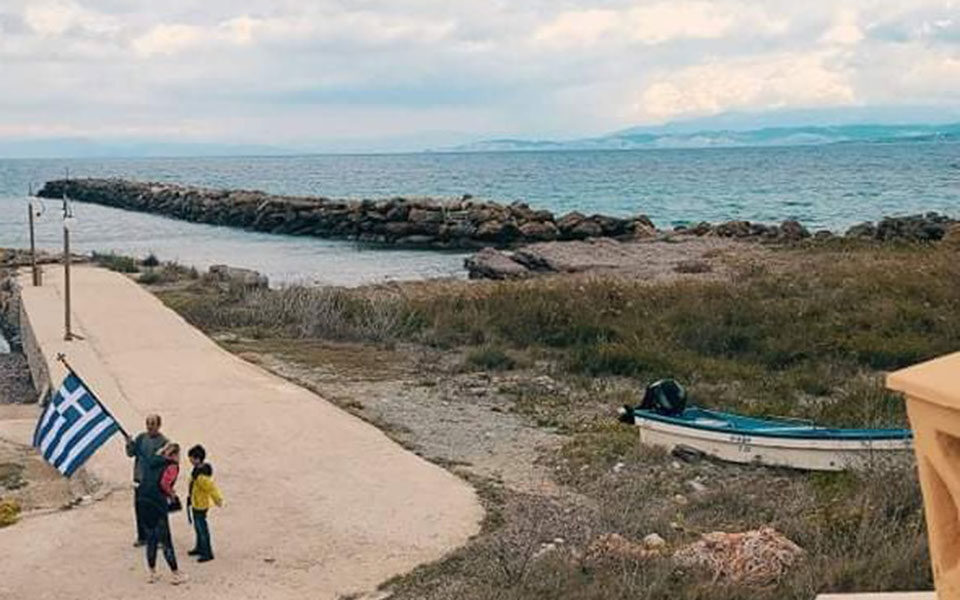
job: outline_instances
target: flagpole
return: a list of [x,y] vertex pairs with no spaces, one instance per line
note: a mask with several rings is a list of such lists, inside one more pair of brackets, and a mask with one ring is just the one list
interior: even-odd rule
[[76,373],[66,360],[65,354],[59,352],[56,358],[66,367],[70,374],[74,375],[106,414],[115,422],[120,432],[127,438],[131,437],[127,431],[123,427],[120,422],[99,399],[88,384]]

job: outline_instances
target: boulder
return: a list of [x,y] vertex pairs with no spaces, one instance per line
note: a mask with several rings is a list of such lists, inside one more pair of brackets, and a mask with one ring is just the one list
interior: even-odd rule
[[722,223],[713,227],[713,233],[720,237],[724,237],[745,238],[751,236],[751,223],[747,221],[740,221],[735,220]]
[[464,264],[470,279],[494,279],[499,280],[527,278],[531,274],[527,268],[513,260],[507,253],[488,247],[465,259]]
[[603,227],[594,218],[582,220],[570,230],[568,236],[574,239],[584,239],[590,237],[598,237],[603,235],[604,233]]
[[810,232],[801,224],[795,220],[786,220],[780,225],[779,232],[779,238],[788,241],[797,241],[808,238],[811,236]]
[[864,222],[850,227],[846,232],[846,237],[869,239],[876,237],[876,226],[871,222]]
[[565,238],[567,238],[575,227],[581,223],[586,217],[581,213],[574,211],[565,215],[556,221],[556,225],[561,234]]
[[418,208],[411,208],[408,215],[407,220],[412,223],[442,223],[444,220],[443,212],[439,208],[435,209]]
[[709,234],[713,231],[713,227],[711,224],[704,221],[701,222],[692,227],[688,230],[691,234],[699,236],[703,236]]
[[524,240],[529,241],[551,241],[556,239],[560,233],[557,228],[552,222],[530,221],[520,226],[519,231]]
[[898,240],[924,242],[938,241],[944,237],[948,228],[952,224],[952,220],[936,213],[929,213],[922,215],[913,215],[901,217],[886,217],[877,224],[876,233],[876,238],[883,241]]
[[209,275],[213,278],[223,282],[239,284],[246,287],[255,288],[268,288],[268,278],[257,271],[245,268],[231,267],[227,265],[220,264],[209,267]]
[[644,537],[642,541],[643,546],[649,550],[659,550],[665,548],[667,544],[665,540],[658,533],[651,533]]

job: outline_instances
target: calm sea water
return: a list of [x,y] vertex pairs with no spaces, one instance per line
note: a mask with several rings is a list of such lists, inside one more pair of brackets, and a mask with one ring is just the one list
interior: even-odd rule
[[[524,153],[369,155],[280,157],[36,160],[0,160],[0,246],[27,246],[26,191],[62,174],[67,167],[73,177],[113,176],[219,187],[257,189],[277,193],[361,198],[401,195],[455,197],[468,193],[480,198],[509,202],[517,200],[561,213],[573,210],[619,215],[648,214],[661,228],[688,222],[739,219],[772,222],[794,217],[812,228],[842,229],[854,223],[890,215],[935,210],[960,216],[960,143],[907,143],[903,144],[843,144],[813,147]],[[276,283],[300,281],[353,285],[377,281],[462,276],[462,253],[365,249],[352,243],[243,232],[77,203],[74,245],[80,251],[101,250],[144,255],[148,253],[201,267],[220,262],[262,270]],[[60,243],[58,203],[46,201],[46,212],[37,224],[40,247],[55,249]]]

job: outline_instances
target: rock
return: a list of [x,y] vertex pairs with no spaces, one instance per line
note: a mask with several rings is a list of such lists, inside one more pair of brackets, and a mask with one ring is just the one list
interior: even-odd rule
[[886,217],[877,224],[876,233],[876,238],[885,241],[898,240],[922,242],[929,242],[938,241],[943,238],[953,221],[945,216],[934,213],[927,213],[923,215],[913,215],[902,217]]
[[603,235],[604,231],[602,226],[594,220],[585,220],[587,219],[581,221],[574,227],[570,231],[569,236],[574,239],[585,239],[589,237],[597,237]]
[[705,492],[708,488],[704,484],[699,481],[695,480],[690,480],[686,482],[686,483],[689,488],[695,493],[700,493]]
[[584,554],[584,562],[594,564],[612,560],[629,560],[640,561],[659,556],[659,552],[651,550],[616,533],[610,533],[599,536],[590,542]]
[[402,237],[395,240],[397,244],[412,247],[428,247],[433,245],[436,240],[435,236],[423,234],[415,234]]
[[442,212],[439,208],[431,209],[416,207],[410,209],[407,219],[412,223],[442,223],[444,220],[444,216]]
[[655,226],[644,216],[641,216],[643,220],[639,218],[630,223],[628,227],[629,232],[635,239],[642,239],[655,238],[659,233]]
[[673,496],[673,501],[677,504],[682,506],[688,505],[689,501],[683,494],[677,494]]
[[736,533],[715,532],[702,535],[700,540],[678,550],[673,556],[674,560],[683,567],[703,569],[711,573],[715,581],[760,586],[772,585],[782,578],[788,570],[803,558],[804,550],[771,527],[765,527],[758,530]]
[[699,236],[703,236],[709,234],[713,231],[713,226],[709,223],[705,222],[701,222],[696,225],[688,230],[688,232],[694,235]]
[[613,473],[618,474],[621,472],[626,465],[623,461],[619,461],[613,466],[612,471]]
[[505,245],[514,240],[518,236],[519,231],[515,224],[498,220],[491,220],[483,223],[477,228],[477,233],[476,237],[480,240]]
[[960,250],[960,223],[955,223],[948,228],[944,236],[941,240],[941,245],[946,248],[956,250]]
[[586,217],[580,213],[575,211],[565,215],[556,221],[556,225],[564,239],[569,239],[569,237],[574,228],[582,222]]
[[815,240],[822,241],[831,239],[836,236],[830,231],[828,230],[819,230],[814,233],[813,237]]
[[551,241],[557,239],[559,232],[558,228],[551,222],[534,221],[526,223],[519,228],[520,233],[526,240],[543,241]]
[[807,238],[811,236],[810,232],[801,224],[795,220],[785,220],[780,226],[779,230],[780,234],[779,235],[780,238],[788,241],[798,241]]
[[257,288],[268,288],[268,278],[254,270],[242,268],[232,267],[225,265],[212,265],[209,269],[210,276],[220,281],[240,284],[246,287]]
[[523,265],[515,261],[506,253],[488,247],[465,259],[464,264],[470,279],[495,279],[500,280],[525,278],[531,275],[530,271]]
[[713,226],[713,233],[720,237],[724,237],[745,238],[751,236],[751,224],[747,221],[730,221]]
[[846,232],[846,237],[861,238],[867,238],[871,239],[875,237],[876,233],[876,228],[872,222],[866,222],[850,227]]
[[666,547],[666,542],[658,533],[651,533],[643,538],[642,543],[645,548],[649,550],[659,550]]

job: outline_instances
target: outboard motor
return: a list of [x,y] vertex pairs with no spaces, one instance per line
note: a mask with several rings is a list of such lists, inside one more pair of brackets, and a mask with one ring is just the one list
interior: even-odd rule
[[651,410],[659,414],[667,416],[675,416],[683,413],[686,406],[687,396],[685,389],[679,383],[672,379],[662,379],[649,384],[646,388],[642,402],[639,408],[643,410]]
[[635,424],[635,420],[634,407],[627,405],[623,405],[618,412],[618,420],[619,422],[632,425]]

